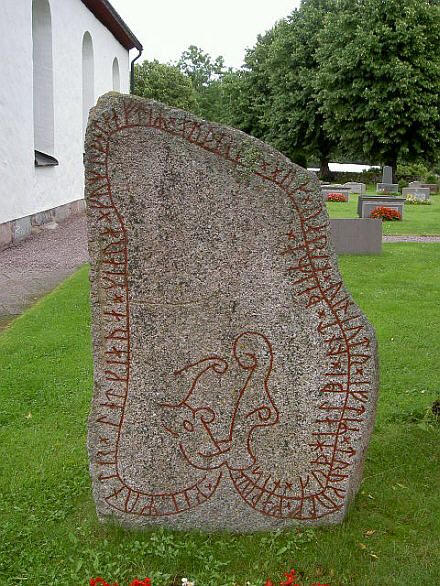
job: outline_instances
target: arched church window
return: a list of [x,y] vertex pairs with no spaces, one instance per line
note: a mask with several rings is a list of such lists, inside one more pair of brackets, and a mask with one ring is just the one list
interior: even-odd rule
[[52,157],[54,150],[54,100],[53,77],[52,32],[50,6],[48,0],[32,0],[32,35],[33,57],[33,106],[35,166],[55,165],[59,163]]
[[112,87],[114,91],[116,91],[120,92],[120,80],[119,63],[117,57],[115,57],[113,61],[112,70]]
[[89,110],[93,107],[95,98],[94,85],[94,55],[92,38],[89,32],[85,32],[83,36],[82,49],[82,94],[83,116],[83,133],[84,133],[87,125]]

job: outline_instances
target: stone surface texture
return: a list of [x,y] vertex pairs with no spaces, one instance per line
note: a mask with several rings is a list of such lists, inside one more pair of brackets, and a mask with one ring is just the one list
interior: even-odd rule
[[98,518],[130,527],[164,526],[185,529],[245,531],[272,530],[299,523],[340,523],[360,484],[368,441],[374,425],[378,382],[377,347],[374,330],[350,296],[341,279],[329,233],[329,221],[316,176],[295,165],[271,147],[236,130],[203,121],[186,112],[138,98],[106,94],[91,112],[86,137],[86,182],[95,388],[89,420],[88,451]]
[[438,186],[436,183],[432,184],[428,183],[422,183],[421,186],[423,188],[429,188],[431,194],[435,194],[438,193]]
[[27,217],[20,218],[13,221],[11,226],[12,230],[12,238],[15,242],[19,242],[25,239],[30,236],[31,232],[31,220],[29,216],[25,216]]

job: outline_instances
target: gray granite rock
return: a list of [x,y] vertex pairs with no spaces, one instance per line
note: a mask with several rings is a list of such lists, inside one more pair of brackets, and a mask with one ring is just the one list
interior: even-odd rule
[[188,113],[138,98],[106,94],[91,112],[86,138],[86,194],[90,258],[91,304],[95,386],[89,422],[88,451],[98,518],[130,527],[164,526],[185,529],[246,531],[271,530],[297,524],[340,523],[360,484],[368,441],[374,425],[378,382],[377,347],[374,330],[344,287],[329,234],[329,221],[317,179],[267,145],[236,130],[200,120]]
[[31,227],[32,229],[31,220],[31,216],[26,216],[12,221],[12,239],[15,244],[29,237],[31,233]]

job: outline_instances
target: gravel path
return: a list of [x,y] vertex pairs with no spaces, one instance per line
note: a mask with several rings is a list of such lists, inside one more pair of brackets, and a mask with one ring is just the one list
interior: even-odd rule
[[80,266],[88,261],[88,257],[85,214],[68,219],[54,229],[43,229],[18,244],[0,252],[0,331],[17,315],[51,290]]
[[403,235],[399,236],[382,236],[382,242],[414,242],[435,243],[440,243],[440,236],[426,236]]
[[[80,266],[88,261],[86,225],[86,215],[79,215],[68,219],[53,230],[43,229],[17,245],[0,252],[0,331],[17,315],[51,290]],[[440,236],[383,236],[383,242],[427,242],[440,243]]]

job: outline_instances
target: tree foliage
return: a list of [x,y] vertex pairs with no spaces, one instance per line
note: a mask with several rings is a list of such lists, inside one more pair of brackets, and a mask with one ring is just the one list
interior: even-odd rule
[[219,79],[225,72],[224,58],[220,55],[213,61],[211,56],[195,45],[190,45],[182,54],[176,66],[187,76],[191,79],[196,90],[206,87],[216,79]]
[[318,39],[317,60],[319,64],[318,79],[320,108],[326,132],[341,144],[346,153],[369,160],[377,160],[396,169],[397,161],[434,160],[439,147],[440,127],[440,46],[439,39],[440,13],[439,3],[424,0],[338,0],[338,9],[329,13]]
[[287,18],[280,21],[265,34],[258,36],[256,45],[247,52],[244,68],[234,89],[239,98],[231,112],[231,122],[243,130],[271,143],[293,160],[304,165],[307,161],[306,157],[311,156],[321,161],[321,170],[325,176],[328,172],[328,162],[331,152],[335,149],[337,141],[329,136],[324,127],[322,114],[319,109],[316,80],[318,72],[318,65],[315,54],[318,35],[322,27],[327,13],[334,4],[334,0],[303,0],[300,10],[294,10]]
[[193,44],[183,52],[176,66],[148,62],[136,67],[136,93],[196,112],[205,119],[226,123],[269,142],[303,166],[307,157],[320,160],[322,176],[327,175],[330,156],[342,155],[343,160],[386,163],[396,169],[397,162],[420,160],[426,163],[438,161],[440,140],[440,35],[440,0],[301,0],[301,6],[258,38],[255,46],[247,52],[244,65],[238,72],[225,68],[223,57],[213,58]]
[[223,121],[222,105],[224,97],[224,92],[222,82],[223,77],[227,72],[224,63],[224,58],[220,55],[213,60],[210,55],[195,45],[191,45],[182,53],[177,65],[181,72],[190,79],[195,92],[197,104],[197,113],[202,117],[209,120],[218,121]]
[[242,130],[252,135],[265,140],[270,129],[267,124],[266,111],[270,106],[271,97],[269,87],[270,83],[268,65],[269,52],[277,33],[277,27],[275,26],[263,35],[258,35],[256,45],[246,53],[245,62],[241,74],[238,78],[235,90],[236,95],[239,99],[231,111],[231,115],[236,120],[235,125]]
[[152,61],[145,60],[141,65],[135,65],[135,86],[134,93],[139,96],[154,99],[162,102],[168,105],[196,112],[198,107],[196,98],[196,94],[191,81],[185,74],[181,72],[177,66],[162,64],[156,60]]
[[300,9],[295,10],[283,21],[278,25],[267,63],[271,101],[271,107],[266,110],[266,118],[269,129],[267,139],[293,159],[297,158],[297,154],[302,152],[319,160],[322,175],[328,175],[328,164],[330,156],[337,146],[337,140],[329,135],[325,128],[317,90],[317,81],[319,69],[316,53],[318,38],[329,12],[335,9],[335,0],[303,0]]

